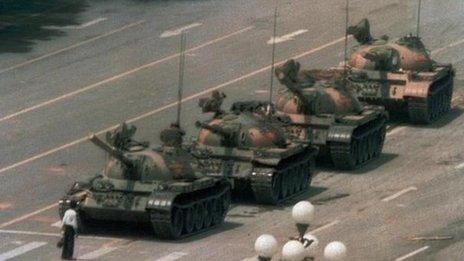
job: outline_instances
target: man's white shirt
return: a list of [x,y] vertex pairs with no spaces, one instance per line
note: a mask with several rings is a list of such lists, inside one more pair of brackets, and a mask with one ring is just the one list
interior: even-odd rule
[[75,229],[73,230],[77,230],[77,215],[76,211],[72,209],[68,209],[64,214],[62,222],[62,226],[67,225],[71,226]]

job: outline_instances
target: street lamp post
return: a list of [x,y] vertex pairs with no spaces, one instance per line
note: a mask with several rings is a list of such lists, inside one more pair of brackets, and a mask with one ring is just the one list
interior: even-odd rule
[[[299,234],[298,237],[293,237],[282,247],[282,261],[294,261],[313,260],[312,256],[315,254],[319,241],[314,235],[305,234],[314,218],[315,207],[308,201],[299,201],[292,209],[292,217],[295,222],[297,230]],[[272,235],[264,234],[257,238],[255,242],[255,251],[257,252],[259,261],[270,261],[277,252],[278,244],[276,239]],[[346,259],[347,247],[341,242],[335,241],[328,244],[324,249],[324,258],[328,260],[338,261]]]

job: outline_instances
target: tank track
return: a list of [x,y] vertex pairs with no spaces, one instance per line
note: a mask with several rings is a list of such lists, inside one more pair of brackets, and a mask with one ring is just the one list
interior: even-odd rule
[[251,177],[251,189],[257,203],[264,204],[277,204],[303,192],[308,188],[311,182],[315,165],[315,154],[303,153],[293,157],[276,168],[271,168],[264,166],[256,168]]
[[422,98],[412,97],[408,99],[408,114],[411,121],[415,123],[427,124],[435,120],[451,110],[451,102],[453,91],[453,78],[451,74],[441,80],[434,83],[431,87],[432,91],[428,95],[426,99]]
[[332,142],[329,145],[330,154],[332,162],[336,168],[346,170],[353,170],[379,157],[382,151],[386,134],[386,119],[382,117],[357,128],[354,133],[350,143]]
[[220,187],[213,191],[209,190],[204,190],[199,192],[195,192],[185,197],[183,202],[175,202],[170,211],[150,210],[149,214],[151,223],[155,234],[158,238],[174,240],[194,235],[210,229],[224,222],[224,220],[229,208],[231,200],[231,192],[229,183],[221,183]]

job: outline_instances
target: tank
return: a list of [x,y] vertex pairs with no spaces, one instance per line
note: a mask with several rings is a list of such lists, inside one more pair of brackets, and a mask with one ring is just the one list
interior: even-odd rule
[[214,112],[213,118],[204,122],[197,121],[196,126],[200,129],[198,134],[197,145],[203,152],[204,165],[212,166],[211,172],[215,173],[221,170],[234,182],[233,195],[242,199],[249,196],[256,202],[262,204],[276,204],[307,190],[310,184],[314,171],[317,148],[305,144],[292,141],[286,132],[281,120],[269,113],[269,104],[257,101],[241,102],[234,103],[228,113],[220,109],[224,95],[214,91],[212,99],[205,98],[200,100],[200,105],[205,113]]
[[432,60],[421,39],[416,36],[408,35],[396,40],[389,40],[388,36],[383,36],[379,39],[375,39],[371,36],[369,22],[366,18],[359,23],[348,28],[348,33],[353,35],[360,45],[353,48],[348,64],[351,70],[348,85],[352,91],[360,100],[372,104],[383,105],[394,115],[406,115],[414,123],[427,124],[440,117],[450,110],[453,92],[454,70],[451,64],[442,64]]
[[279,89],[276,99],[276,110],[278,114],[288,116],[292,122],[286,128],[296,136],[317,146],[320,152],[318,157],[321,161],[332,162],[336,168],[352,170],[378,157],[382,150],[386,132],[386,122],[388,118],[388,114],[383,107],[372,105],[363,106],[344,86],[343,72],[336,70],[300,70],[300,64],[292,59],[280,66],[276,67],[275,72],[276,76],[283,87]]
[[86,181],[76,182],[59,202],[59,213],[61,218],[72,200],[77,201],[78,205],[77,209],[80,228],[84,229],[93,220],[118,221],[131,222],[151,225],[156,236],[163,239],[176,239],[192,235],[209,229],[222,223],[229,209],[231,194],[231,185],[219,171],[213,176],[207,174],[189,149],[182,146],[183,131],[175,126],[165,130],[161,134],[163,146],[151,147],[146,143],[135,142],[132,138],[136,130],[135,126],[129,127],[124,124],[112,133],[107,133],[106,142],[93,135],[89,138],[91,142],[109,154],[105,168],[97,175]]

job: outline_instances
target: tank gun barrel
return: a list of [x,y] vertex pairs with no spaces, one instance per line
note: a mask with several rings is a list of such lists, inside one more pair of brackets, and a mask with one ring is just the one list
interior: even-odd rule
[[94,144],[105,151],[128,167],[132,167],[133,165],[132,160],[127,157],[120,151],[109,145],[100,139],[94,134],[89,135],[89,140]]
[[196,121],[195,126],[199,128],[203,128],[208,130],[215,134],[217,134],[227,138],[231,136],[230,133],[225,130],[221,127],[216,125],[211,125],[198,121]]

